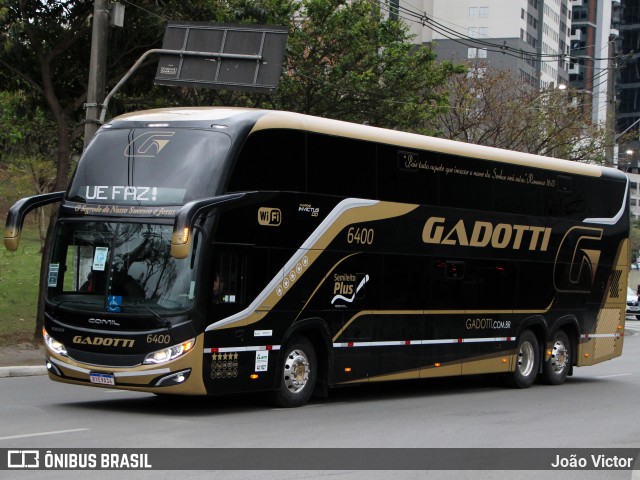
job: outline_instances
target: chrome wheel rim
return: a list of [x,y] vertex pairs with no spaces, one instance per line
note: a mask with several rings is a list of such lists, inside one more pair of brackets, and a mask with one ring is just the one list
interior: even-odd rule
[[310,372],[310,367],[308,359],[306,355],[302,350],[297,349],[292,351],[291,351],[285,361],[284,368],[284,382],[287,389],[292,393],[298,393],[303,390],[309,380]]
[[568,363],[568,350],[563,341],[557,340],[554,344],[552,349],[551,360],[551,365],[553,373],[559,374],[563,372],[566,367]]
[[518,354],[518,370],[520,374],[524,377],[528,377],[532,373],[534,366],[535,353],[533,345],[529,342],[524,342],[520,347]]

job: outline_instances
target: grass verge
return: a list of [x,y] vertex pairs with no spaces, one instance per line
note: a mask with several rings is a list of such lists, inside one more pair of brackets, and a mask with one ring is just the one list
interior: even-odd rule
[[7,251],[4,247],[0,247],[0,346],[5,346],[20,343],[32,342],[35,328],[35,322],[37,307],[39,272],[41,260],[39,239],[37,227],[30,223],[25,223],[19,249],[14,252]]

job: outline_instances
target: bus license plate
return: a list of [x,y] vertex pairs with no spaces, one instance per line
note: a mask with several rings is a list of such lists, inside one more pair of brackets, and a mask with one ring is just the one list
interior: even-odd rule
[[115,385],[115,379],[114,375],[110,374],[98,373],[90,373],[90,382],[95,384],[108,385]]

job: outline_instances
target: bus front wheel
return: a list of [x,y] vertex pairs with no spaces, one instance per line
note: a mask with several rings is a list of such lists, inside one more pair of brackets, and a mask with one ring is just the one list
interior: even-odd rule
[[552,385],[560,385],[566,380],[571,364],[571,345],[567,334],[563,331],[557,331],[553,337],[550,358],[544,363],[543,370],[543,378],[546,383]]
[[518,342],[516,357],[516,364],[514,370],[507,379],[510,386],[516,388],[529,388],[534,382],[538,373],[540,360],[540,352],[538,342],[534,332],[527,330],[522,333]]
[[317,368],[316,355],[313,347],[307,338],[298,336],[291,339],[291,340],[284,350],[285,354],[280,366],[280,374],[279,384],[277,388],[273,393],[272,399],[277,406],[288,408],[301,406],[308,402],[313,392],[317,377]]

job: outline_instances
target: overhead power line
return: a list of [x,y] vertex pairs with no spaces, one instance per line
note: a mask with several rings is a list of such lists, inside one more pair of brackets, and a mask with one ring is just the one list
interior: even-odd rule
[[[400,5],[396,8],[391,8],[385,5],[379,4],[380,8],[385,12],[396,15],[406,21],[411,23],[415,23],[426,27],[450,40],[454,41],[468,47],[477,48],[480,44],[488,51],[496,53],[500,53],[519,59],[524,57],[538,60],[544,62],[564,61],[571,57],[571,54],[561,53],[545,54],[534,51],[529,51],[507,45],[506,42],[499,44],[480,37],[472,37],[459,31],[445,25],[439,21],[432,15],[422,12]],[[591,60],[611,60],[607,57],[599,58],[591,57],[587,57]],[[369,0],[373,3],[376,4],[376,0]]]

